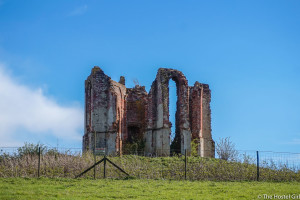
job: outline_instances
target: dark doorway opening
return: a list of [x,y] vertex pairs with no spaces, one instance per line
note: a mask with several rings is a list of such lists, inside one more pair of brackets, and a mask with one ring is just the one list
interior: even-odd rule
[[128,135],[124,150],[124,153],[133,154],[143,154],[144,152],[145,145],[145,141],[143,137],[143,134],[140,127],[132,125],[127,127]]
[[128,126],[128,142],[131,143],[135,141],[139,138],[140,132],[140,128],[137,126]]

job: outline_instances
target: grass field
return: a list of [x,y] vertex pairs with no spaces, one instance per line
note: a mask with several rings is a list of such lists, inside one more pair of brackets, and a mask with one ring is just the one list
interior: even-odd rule
[[281,183],[273,182],[222,182],[200,181],[151,180],[143,179],[132,180],[100,179],[96,180],[84,179],[78,179],[56,178],[57,179],[44,178],[38,179],[34,178],[0,178],[0,200],[11,199],[31,199],[29,200],[38,199],[109,199],[170,199],[174,200],[179,199],[268,199],[263,196],[268,195],[274,199],[274,195],[300,195],[300,182],[285,182]]

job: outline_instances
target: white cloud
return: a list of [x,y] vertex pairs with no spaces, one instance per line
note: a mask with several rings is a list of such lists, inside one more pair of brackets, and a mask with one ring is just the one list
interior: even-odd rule
[[81,108],[74,106],[67,107],[59,105],[52,99],[44,95],[42,89],[32,89],[25,85],[18,83],[6,72],[3,64],[0,64],[0,146],[9,146],[22,144],[27,141],[22,141],[18,138],[18,134],[23,134],[17,131],[22,130],[38,137],[42,134],[49,134],[57,139],[66,140],[81,141],[83,124],[83,112]]
[[87,12],[88,6],[86,5],[81,6],[76,8],[67,15],[69,16],[74,16],[81,15]]

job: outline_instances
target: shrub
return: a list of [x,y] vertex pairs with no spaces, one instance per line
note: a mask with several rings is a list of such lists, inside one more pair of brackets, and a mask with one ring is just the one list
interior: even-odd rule
[[218,144],[217,142],[216,151],[220,159],[226,160],[233,161],[237,160],[238,155],[238,151],[236,150],[235,149],[235,145],[231,142],[229,137],[225,137],[227,138],[220,138]]

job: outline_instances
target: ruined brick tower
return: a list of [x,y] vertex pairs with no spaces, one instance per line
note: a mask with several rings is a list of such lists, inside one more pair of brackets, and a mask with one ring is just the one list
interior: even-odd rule
[[[211,133],[211,116],[210,103],[211,99],[210,90],[208,85],[197,82],[192,86],[188,86],[188,81],[182,72],[172,69],[160,68],[157,73],[156,78],[153,82],[149,93],[147,93],[144,86],[137,85],[133,88],[126,88],[125,83],[125,79],[122,75],[119,82],[114,81],[96,66],[92,70],[90,75],[85,82],[85,120],[83,142],[83,150],[93,149],[95,144],[97,148],[105,149],[107,154],[127,153],[134,150],[142,152],[146,155],[170,155],[170,153],[184,153],[185,148],[190,155],[192,148],[195,148],[200,156],[205,157],[215,157],[215,145]],[[172,142],[170,137],[172,124],[169,120],[169,79],[175,80],[178,95],[176,110],[175,136]]]

